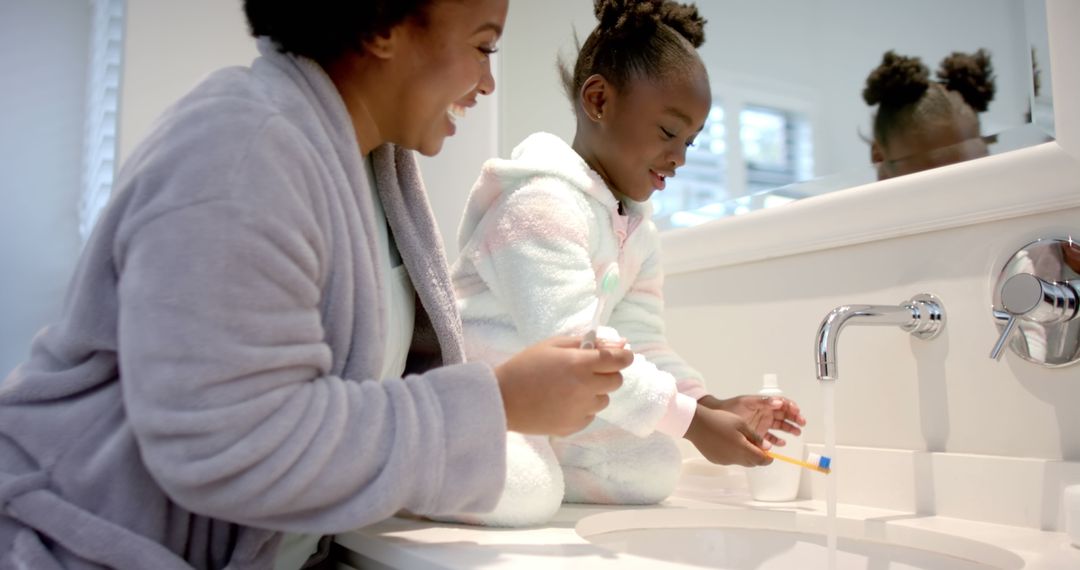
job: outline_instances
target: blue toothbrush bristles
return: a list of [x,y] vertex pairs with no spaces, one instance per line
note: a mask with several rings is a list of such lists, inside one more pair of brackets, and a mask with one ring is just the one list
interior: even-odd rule
[[827,469],[831,469],[831,458],[812,453],[808,453],[807,463],[816,464],[819,468],[829,470]]

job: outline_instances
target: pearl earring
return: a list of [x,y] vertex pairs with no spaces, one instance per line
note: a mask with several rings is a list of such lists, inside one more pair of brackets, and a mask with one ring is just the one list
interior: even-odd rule
[[596,115],[596,119],[599,120],[602,118],[602,113],[597,113]]

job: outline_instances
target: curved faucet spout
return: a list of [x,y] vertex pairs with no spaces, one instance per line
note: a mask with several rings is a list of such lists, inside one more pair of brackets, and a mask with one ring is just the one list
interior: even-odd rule
[[945,316],[943,307],[937,298],[928,294],[920,294],[899,305],[842,305],[830,311],[818,328],[815,345],[816,376],[819,381],[830,381],[838,379],[837,360],[837,346],[841,330],[848,324],[873,326],[896,326],[922,339],[930,339],[938,335],[944,324]]

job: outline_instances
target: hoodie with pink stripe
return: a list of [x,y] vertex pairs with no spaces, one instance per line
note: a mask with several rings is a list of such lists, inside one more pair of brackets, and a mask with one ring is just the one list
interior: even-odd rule
[[585,334],[598,302],[598,283],[611,262],[618,263],[619,283],[606,302],[601,321],[627,340],[635,353],[634,363],[623,371],[624,385],[611,395],[611,403],[597,417],[642,438],[656,430],[678,438],[684,434],[693,416],[697,399],[707,394],[699,373],[686,364],[666,343],[662,318],[663,302],[659,240],[649,204],[617,199],[599,175],[564,141],[548,133],[534,133],[514,149],[511,159],[493,159],[486,162],[468,200],[458,235],[460,255],[451,272],[464,327],[468,359],[498,364],[528,346],[551,336]]

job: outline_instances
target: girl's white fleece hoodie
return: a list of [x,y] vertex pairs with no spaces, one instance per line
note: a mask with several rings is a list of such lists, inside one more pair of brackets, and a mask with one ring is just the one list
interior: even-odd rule
[[451,272],[464,327],[468,359],[498,364],[533,343],[558,335],[582,335],[589,326],[598,300],[598,283],[611,262],[619,264],[619,285],[606,303],[601,321],[627,340],[635,355],[634,363],[623,371],[624,385],[611,395],[611,403],[598,417],[640,437],[658,431],[678,438],[684,434],[694,414],[697,399],[706,394],[700,375],[669,348],[664,335],[662,281],[658,233],[652,221],[650,204],[618,200],[599,175],[562,139],[544,132],[531,135],[513,150],[512,158],[487,160],[469,198],[458,236],[460,255]]

